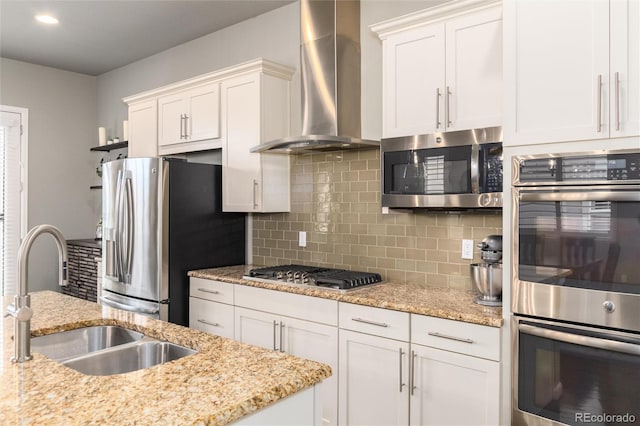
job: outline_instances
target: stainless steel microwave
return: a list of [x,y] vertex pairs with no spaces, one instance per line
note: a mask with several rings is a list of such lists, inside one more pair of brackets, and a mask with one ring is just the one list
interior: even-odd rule
[[489,128],[384,139],[381,142],[381,189],[382,207],[399,208],[469,209],[478,208],[501,208],[503,204],[503,164],[502,127]]

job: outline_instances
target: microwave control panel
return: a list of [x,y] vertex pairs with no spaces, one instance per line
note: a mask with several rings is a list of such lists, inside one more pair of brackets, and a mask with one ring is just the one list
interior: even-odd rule
[[571,182],[600,182],[604,183],[612,181],[640,181],[640,152],[594,155],[535,158],[530,158],[519,161],[519,178],[517,183],[548,183]]
[[482,145],[480,149],[480,163],[482,164],[481,183],[480,193],[503,192],[503,152],[501,143],[492,143],[490,144]]

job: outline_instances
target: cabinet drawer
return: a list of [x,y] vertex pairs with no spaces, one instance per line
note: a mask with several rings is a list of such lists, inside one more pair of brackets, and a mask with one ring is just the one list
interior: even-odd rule
[[234,338],[234,308],[233,306],[192,297],[190,297],[189,306],[189,326],[191,328],[232,339]]
[[237,285],[235,289],[235,305],[248,308],[306,320],[330,325],[337,326],[338,301],[314,297],[241,285]]
[[200,278],[192,277],[190,279],[190,296],[213,301],[230,304],[234,304],[234,284],[204,279]]
[[403,341],[409,341],[409,334],[410,314],[396,311],[346,303],[339,303],[339,328],[345,329]]
[[500,335],[502,329],[446,319],[411,314],[411,342],[417,344],[487,359],[500,361]]

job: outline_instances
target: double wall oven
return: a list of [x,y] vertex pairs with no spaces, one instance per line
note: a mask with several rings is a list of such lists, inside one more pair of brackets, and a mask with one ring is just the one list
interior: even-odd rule
[[512,300],[513,396],[512,423],[527,425],[633,424],[640,421],[640,150],[517,157],[513,158],[513,242],[514,246]]

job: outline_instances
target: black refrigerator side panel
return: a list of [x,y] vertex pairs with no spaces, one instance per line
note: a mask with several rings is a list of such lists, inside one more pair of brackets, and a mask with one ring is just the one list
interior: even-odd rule
[[201,164],[169,159],[170,163],[169,174],[169,299],[169,322],[188,326],[189,316],[188,310],[189,284],[187,274],[189,270],[245,264],[245,225],[246,213],[222,213],[222,167],[218,165]]

